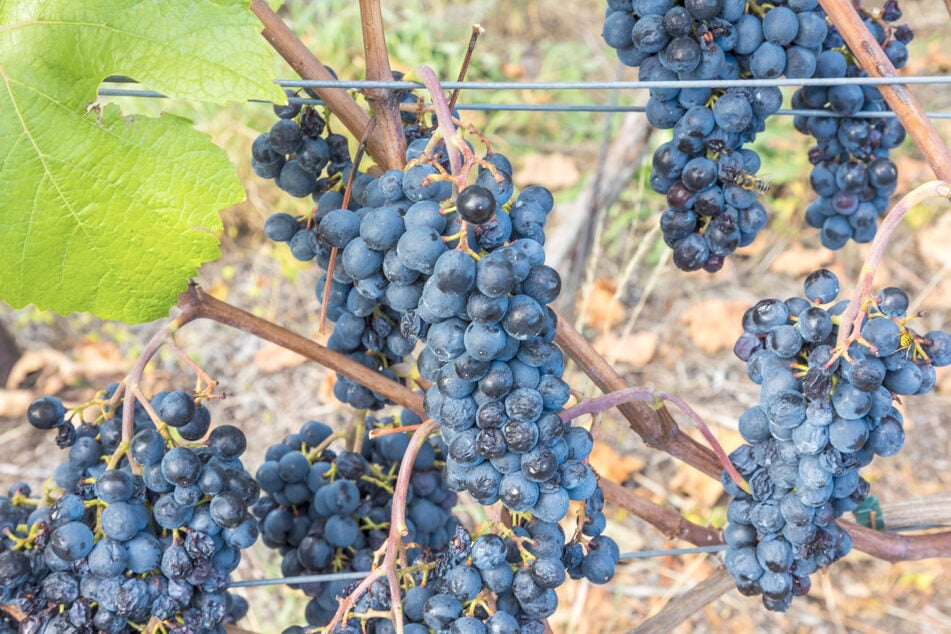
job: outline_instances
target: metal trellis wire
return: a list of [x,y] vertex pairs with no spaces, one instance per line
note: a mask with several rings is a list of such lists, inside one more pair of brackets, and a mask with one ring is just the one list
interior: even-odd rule
[[[579,82],[538,82],[448,81],[441,84],[446,89],[498,91],[531,91],[590,90],[630,91],[650,89],[755,87],[770,86],[780,87],[833,86],[845,83],[870,86],[894,84],[937,85],[951,84],[951,75],[930,76],[829,78],[795,79],[756,79],[676,81],[601,81]],[[586,104],[510,104],[470,103],[456,105],[456,110],[467,111],[597,112],[644,112],[646,108],[637,106]],[[426,89],[422,84],[407,81],[329,80],[279,80],[274,82],[285,88],[338,88],[350,90],[380,89],[409,90]],[[864,111],[847,115],[816,109],[782,109],[775,114],[790,116],[813,116],[867,118],[889,118],[897,116],[891,111]],[[107,97],[168,98],[164,94],[155,91],[119,88],[102,88],[98,94]],[[310,105],[324,105],[321,100],[302,97],[290,97],[289,102]],[[104,82],[124,84],[137,83],[132,79],[122,76],[109,76]],[[951,112],[925,112],[930,119],[951,119]]]
[[[351,572],[327,574],[305,575],[265,579],[259,579],[231,582],[229,588],[252,587],[274,585],[302,584],[346,580],[356,580],[364,578],[372,573],[368,572]],[[713,545],[685,548],[677,548],[629,552],[620,554],[619,559],[645,559],[655,557],[717,552],[727,549],[727,544],[715,544]]]
[[[305,575],[271,578],[245,580],[232,582],[228,587],[233,588],[316,583],[345,580],[359,580],[371,574],[368,570],[367,571],[349,572],[326,574]],[[670,548],[625,552],[619,554],[619,560],[646,559],[660,557],[713,553],[727,550],[728,544],[710,544],[712,545],[678,548]],[[899,534],[911,531],[940,528],[939,524],[911,527],[904,527],[898,530],[885,528],[885,532]]]

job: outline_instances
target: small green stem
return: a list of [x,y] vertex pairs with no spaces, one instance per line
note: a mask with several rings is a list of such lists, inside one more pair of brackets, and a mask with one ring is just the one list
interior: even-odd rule
[[122,441],[110,458],[108,464],[107,462],[106,470],[112,470],[116,469],[122,457],[130,449],[130,442]]
[[307,457],[309,462],[313,463],[320,455],[327,448],[336,440],[346,438],[347,433],[344,429],[333,433],[320,443],[314,447],[307,447]]

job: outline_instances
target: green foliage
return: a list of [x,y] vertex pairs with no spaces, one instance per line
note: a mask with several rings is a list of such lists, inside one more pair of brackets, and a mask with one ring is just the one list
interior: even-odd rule
[[243,191],[225,154],[181,117],[122,116],[117,107],[92,108],[100,82],[109,74],[122,73],[172,97],[221,103],[251,99],[282,100],[283,93],[271,83],[271,54],[245,1],[219,0],[205,2],[105,0],[90,3],[55,0],[44,3],[0,3],[0,157],[0,298],[17,308],[31,303],[60,312],[91,311],[100,317],[135,322],[163,317],[201,263],[218,257],[219,209],[242,200]]

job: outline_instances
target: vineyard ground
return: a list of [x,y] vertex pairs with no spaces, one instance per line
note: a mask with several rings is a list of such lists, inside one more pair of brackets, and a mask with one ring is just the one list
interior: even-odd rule
[[[802,276],[819,265],[834,269],[845,281],[856,278],[864,250],[852,246],[832,256],[818,250],[816,236],[792,212],[804,204],[778,203],[777,220],[752,249],[714,277],[683,274],[668,265],[661,269],[651,292],[645,291],[659,251],[655,248],[612,304],[613,286],[640,240],[654,227],[657,196],[627,192],[609,212],[589,284],[574,301],[566,301],[562,312],[588,310],[585,335],[623,354],[618,366],[632,385],[649,385],[680,394],[699,410],[728,451],[737,445],[736,417],[757,398],[755,389],[730,351],[743,309],[761,297],[799,295]],[[676,632],[951,632],[951,573],[940,559],[891,565],[854,552],[825,574],[816,575],[810,596],[796,601],[786,616],[770,613],[733,590],[680,626]],[[50,436],[23,424],[22,410],[31,396],[56,392],[71,404],[89,398],[96,389],[122,376],[150,333],[150,326],[127,327],[79,316],[61,318],[31,310],[0,309],[0,319],[27,355],[10,390],[0,391],[0,492],[19,479],[37,487],[61,458]],[[224,398],[212,406],[215,423],[234,422],[248,435],[248,465],[259,465],[266,447],[311,418],[339,426],[349,414],[331,399],[331,377],[324,369],[215,324],[197,322],[180,332],[178,343],[220,383]],[[319,340],[313,272],[264,240],[259,229],[269,211],[288,207],[268,186],[247,174],[248,202],[225,214],[224,258],[202,270],[198,281],[210,292]],[[628,561],[606,588],[571,582],[561,591],[561,609],[551,620],[554,631],[587,634],[625,633],[717,567],[716,556],[691,555]],[[724,504],[719,485],[666,457],[645,450],[620,417],[610,412],[601,423],[596,469],[654,499],[675,506],[699,523],[723,524]],[[944,374],[935,393],[904,407],[909,440],[898,457],[876,461],[865,473],[881,501],[938,494],[951,486],[951,434],[946,423],[951,406],[951,375]],[[922,331],[951,323],[951,278],[940,278],[950,267],[951,224],[928,209],[913,214],[907,231],[894,240],[875,285],[899,284],[915,297],[940,280],[921,302],[930,313],[918,322]],[[591,24],[551,18],[554,2],[531,3],[546,20],[525,22],[523,61],[529,70],[547,41],[589,41],[598,35],[600,12],[593,2]],[[252,605],[245,628],[268,634],[302,618],[305,598],[276,586],[242,591]],[[951,59],[924,25],[945,24],[948,18],[939,3],[928,9],[909,3],[905,13],[918,34],[910,72],[936,74],[951,70]],[[641,521],[618,512],[610,517],[608,532],[626,552],[686,545],[666,539]],[[260,121],[211,121],[205,127],[248,173],[245,151]],[[164,354],[146,376],[146,392],[191,386],[193,379]],[[801,200],[807,196],[805,142],[785,149],[797,154],[798,175],[783,175],[770,195]],[[278,576],[277,563],[259,543],[248,552],[236,577],[244,579]],[[927,168],[907,146],[899,155],[906,185],[928,179]],[[562,150],[569,161],[579,167],[595,164],[596,143]],[[948,110],[950,97],[918,90],[928,110]],[[595,389],[575,371],[570,382],[576,390],[594,395]],[[625,324],[643,297],[644,303],[630,336],[624,337]],[[477,521],[479,508],[474,505],[462,509]],[[951,138],[951,125],[938,125],[946,140]]]

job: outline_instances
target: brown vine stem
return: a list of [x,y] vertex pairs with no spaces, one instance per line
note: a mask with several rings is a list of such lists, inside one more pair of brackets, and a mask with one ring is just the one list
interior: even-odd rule
[[[433,70],[429,66],[422,65],[417,67],[410,74],[421,81],[426,87],[429,92],[436,113],[438,129],[444,140],[450,164],[450,170],[453,177],[460,178],[461,160],[460,151],[461,141],[458,136],[456,127],[443,90]],[[454,186],[458,187],[459,183],[454,182]]]
[[[629,423],[631,429],[641,437],[648,446],[661,450],[718,480],[723,468],[714,452],[681,431],[664,405],[656,409],[641,401],[620,403],[617,407]],[[570,358],[575,361],[601,390],[606,393],[627,389],[626,382],[617,372],[570,323],[563,315],[558,314],[557,322],[556,341]]]
[[[402,168],[405,163],[405,154],[406,144],[398,103],[391,89],[367,89],[364,93],[373,114],[373,118],[378,121],[377,129],[382,136],[381,141],[386,157],[386,168]],[[366,65],[366,76],[367,80],[392,81],[393,77],[388,56],[380,0],[359,0]]]
[[[908,535],[882,532],[840,519],[837,523],[849,532],[855,549],[889,562],[951,557],[951,531]],[[690,522],[673,509],[661,506],[606,478],[600,478],[599,482],[606,500],[623,508],[651,524],[669,537],[682,539],[697,545],[707,545],[723,543],[723,538],[719,531]]]
[[174,334],[180,327],[189,321],[188,317],[180,316],[164,325],[148,342],[124,382],[126,386],[123,403],[122,429],[121,446],[128,447],[132,440],[134,427],[134,407],[135,393],[138,389],[146,366],[158,351]]
[[943,181],[929,181],[908,193],[897,202],[884,218],[871,245],[869,255],[863,266],[858,283],[847,307],[840,317],[836,346],[839,353],[844,353],[848,346],[858,335],[861,327],[863,303],[873,296],[872,284],[877,270],[891,237],[909,210],[926,200],[935,197],[951,198],[951,185]]
[[[928,162],[937,177],[945,181],[951,181],[951,151],[944,142],[918,102],[906,86],[898,84],[878,86],[885,99]],[[821,6],[838,29],[849,48],[870,77],[897,77],[898,73],[872,35],[851,3],[840,0],[818,0]]]
[[623,486],[605,478],[600,478],[599,483],[604,493],[605,499],[629,511],[652,525],[668,537],[681,539],[700,546],[719,544],[724,543],[723,537],[718,530],[690,522],[674,509],[661,506]]
[[[335,79],[323,64],[269,6],[265,0],[251,0],[250,8],[263,25],[262,35],[302,79],[334,81]],[[340,120],[355,138],[362,138],[369,121],[369,116],[346,90],[338,88],[315,88],[314,91]],[[398,168],[402,163],[391,165],[386,161],[390,155],[383,142],[381,136],[370,140],[368,151],[377,163],[385,168],[393,167]]]
[[561,412],[560,417],[566,422],[580,416],[588,414],[598,414],[610,409],[632,401],[639,401],[655,404],[665,401],[672,403],[688,416],[707,441],[710,447],[717,456],[723,468],[740,488],[746,489],[745,480],[741,477],[716,438],[709,429],[702,417],[683,399],[677,395],[665,392],[659,392],[649,388],[631,387],[608,393],[598,397],[587,399],[575,406]]
[[[465,79],[472,56],[479,37],[486,31],[480,24],[473,25],[470,38],[460,71],[457,77],[457,82],[461,82]],[[461,93],[461,88],[456,88],[452,93],[448,103],[448,107],[450,112],[455,108],[458,98]]]
[[675,627],[696,614],[703,608],[736,587],[735,581],[725,568],[718,568],[702,581],[686,592],[679,594],[658,613],[646,619],[633,630],[631,634],[666,634],[673,631]]
[[891,562],[937,558],[951,558],[951,531],[935,533],[908,535],[885,533],[843,520],[838,520],[839,524],[850,533],[854,548],[880,559]]
[[269,341],[319,363],[329,369],[342,374],[358,382],[362,385],[421,416],[425,416],[422,396],[339,353],[330,350],[302,336],[204,293],[197,285],[191,284],[189,289],[180,295],[178,305],[182,310],[182,323],[198,318],[206,318],[235,328]]
[[[330,623],[325,627],[325,631],[334,631],[334,627],[352,610],[361,596],[379,579],[386,575],[392,600],[401,595],[396,571],[404,538],[408,531],[405,520],[406,514],[406,506],[415,458],[426,439],[439,428],[433,420],[427,420],[416,431],[411,438],[403,457],[395,486],[391,511],[389,535],[381,549],[384,554],[383,559],[374,569],[369,576],[365,577],[348,595],[341,600],[336,613]],[[401,601],[391,600],[391,613],[397,634],[403,634],[403,623]]]

